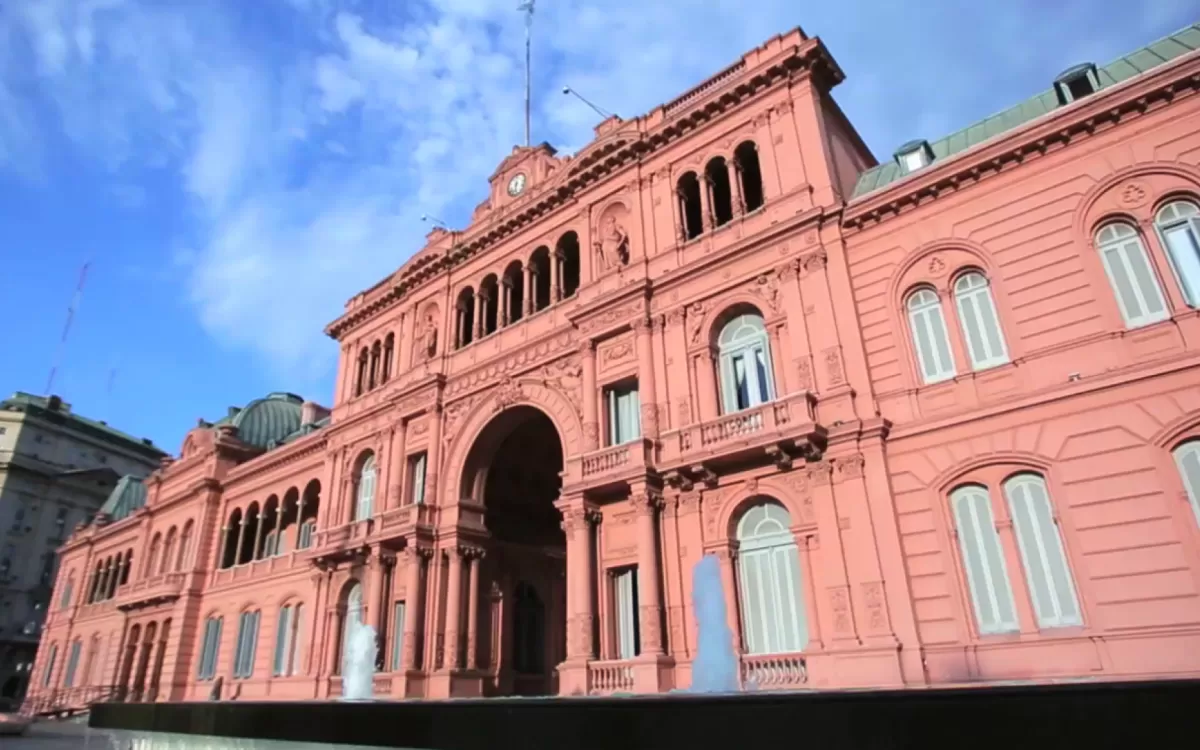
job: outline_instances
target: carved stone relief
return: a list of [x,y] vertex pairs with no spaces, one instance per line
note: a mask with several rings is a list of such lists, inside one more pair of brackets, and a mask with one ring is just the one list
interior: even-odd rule
[[625,227],[629,211],[623,203],[617,202],[604,209],[594,235],[597,239],[594,243],[594,250],[597,257],[598,265],[602,272],[618,269],[628,265],[631,257],[630,239]]

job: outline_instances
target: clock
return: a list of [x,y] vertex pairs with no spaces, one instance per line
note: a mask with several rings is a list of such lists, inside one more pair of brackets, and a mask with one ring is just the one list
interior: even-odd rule
[[526,177],[524,173],[519,173],[512,177],[508,184],[507,189],[508,194],[513,197],[519,196],[524,190],[526,183]]

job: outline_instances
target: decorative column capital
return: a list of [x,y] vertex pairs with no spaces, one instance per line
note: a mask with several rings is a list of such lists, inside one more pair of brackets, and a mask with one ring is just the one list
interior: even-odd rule
[[592,357],[595,353],[595,342],[590,337],[586,337],[578,342],[577,347],[579,353],[585,357]]
[[640,315],[632,320],[630,324],[636,335],[644,335],[650,332],[652,328],[652,323],[650,319],[644,316]]
[[638,514],[645,515],[652,515],[654,512],[663,507],[664,503],[663,496],[658,490],[647,488],[647,489],[631,494],[629,498],[630,503]]

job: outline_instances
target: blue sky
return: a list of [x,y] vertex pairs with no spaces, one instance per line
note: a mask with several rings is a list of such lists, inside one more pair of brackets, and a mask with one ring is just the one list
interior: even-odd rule
[[[486,178],[522,135],[522,19],[513,0],[15,0],[0,7],[0,296],[10,324],[0,359],[0,392],[43,392],[81,265],[90,260],[90,274],[54,387],[79,411],[175,450],[198,417],[212,418],[269,390],[289,390],[329,404],[337,349],[321,332],[351,295],[399,267],[421,244],[426,212],[461,227],[486,190]],[[778,0],[539,0],[534,59],[534,137],[571,152],[589,141],[596,114],[559,91],[567,83],[601,106],[629,118],[643,113],[731,63],[745,50],[795,25],[822,37],[848,76],[834,95],[878,158],[912,137],[936,138],[1044,89],[1058,72],[1081,60],[1102,63],[1200,19],[1196,0],[1012,0],[1006,2],[848,0],[822,4]]]

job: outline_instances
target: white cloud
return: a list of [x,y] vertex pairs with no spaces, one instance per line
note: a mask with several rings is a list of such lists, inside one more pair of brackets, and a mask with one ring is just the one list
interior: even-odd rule
[[[219,341],[257,353],[282,373],[319,372],[336,354],[320,333],[348,297],[397,268],[423,241],[422,212],[462,221],[486,191],[485,179],[523,134],[523,19],[514,0],[429,0],[401,3],[324,0],[260,0],[251,14],[241,0],[167,4],[153,0],[26,0],[14,17],[0,16],[0,169],[34,171],[44,147],[37,134],[57,128],[78,146],[74,158],[97,162],[111,171],[118,196],[145,167],[167,168],[195,204],[186,232],[166,243],[161,263],[187,272],[187,296],[206,329]],[[944,0],[920,21],[885,1],[811,10],[790,0],[758,0],[750,13],[742,0],[542,0],[535,18],[536,139],[577,147],[587,142],[599,116],[560,90],[567,83],[601,106],[628,117],[645,112],[733,62],[743,51],[803,21],[808,32],[821,33],[853,81],[839,99],[881,153],[920,130],[949,129],[966,123],[964,102],[980,95],[979,77],[1003,75],[1008,67],[1036,68],[1047,80],[1060,69],[1062,28],[1081,28],[1079,50],[1098,55],[1118,39],[1113,55],[1145,40],[1126,36],[1151,12],[1168,24],[1173,0],[1149,0],[1098,30],[1078,22],[1091,16],[1091,1],[981,6],[961,21],[961,2]],[[990,40],[979,29],[1006,29],[1031,41],[1016,47],[1005,32]],[[1045,24],[1029,24],[1035,13],[1048,18]]]

